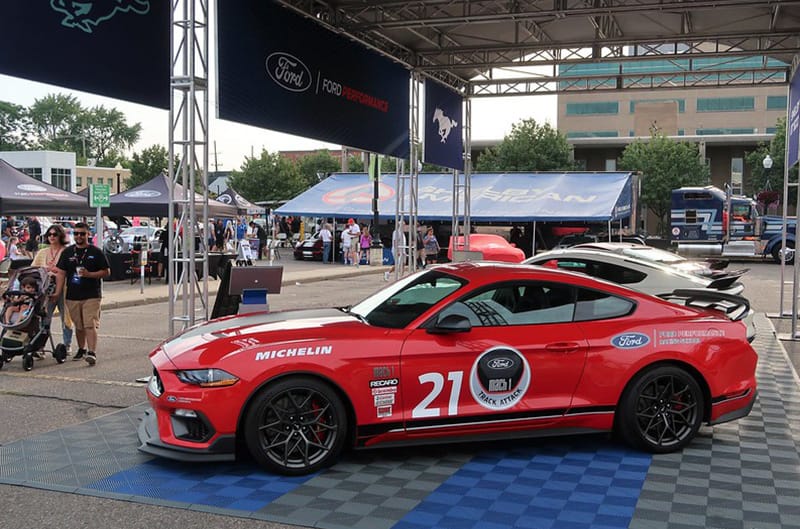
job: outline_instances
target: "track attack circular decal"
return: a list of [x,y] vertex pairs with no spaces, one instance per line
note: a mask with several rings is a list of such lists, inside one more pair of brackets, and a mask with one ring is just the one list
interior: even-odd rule
[[529,388],[531,377],[531,370],[526,360],[520,352],[505,346],[499,346],[486,351],[477,358],[471,369],[469,382],[471,394],[477,403],[490,410],[504,410],[510,408],[520,401]]

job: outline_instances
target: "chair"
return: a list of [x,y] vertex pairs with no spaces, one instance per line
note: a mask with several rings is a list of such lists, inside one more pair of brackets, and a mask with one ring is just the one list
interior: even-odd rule
[[[141,261],[141,250],[131,250],[131,285],[141,277],[142,268]],[[146,265],[144,265],[144,274],[147,279],[148,284],[152,284],[152,277],[154,272],[153,267],[155,261],[148,256],[148,260]]]

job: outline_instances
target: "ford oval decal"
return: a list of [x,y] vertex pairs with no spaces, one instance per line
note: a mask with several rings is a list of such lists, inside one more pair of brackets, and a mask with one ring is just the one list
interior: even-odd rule
[[278,85],[287,90],[295,92],[303,92],[309,89],[312,83],[311,72],[302,61],[290,54],[283,52],[275,52],[266,57],[266,68],[269,75]]
[[492,369],[506,369],[512,367],[514,364],[514,360],[510,358],[506,357],[500,357],[492,359],[488,362],[487,366]]
[[614,347],[622,349],[633,349],[646,346],[650,341],[649,335],[633,332],[631,333],[626,333],[617,335],[612,338],[611,343]]

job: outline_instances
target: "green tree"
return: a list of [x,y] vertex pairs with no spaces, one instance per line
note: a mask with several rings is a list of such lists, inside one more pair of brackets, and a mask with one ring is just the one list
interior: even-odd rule
[[168,151],[165,147],[156,144],[142,150],[142,153],[134,153],[131,161],[122,164],[131,170],[131,176],[125,180],[125,184],[128,189],[135,187],[144,183],[161,173],[167,174],[168,170]]
[[85,111],[75,96],[62,94],[49,94],[43,98],[37,99],[29,109],[29,114],[39,145],[46,150],[73,151],[83,156],[83,147],[85,139],[78,125],[81,116]]
[[77,125],[82,134],[86,137],[87,145],[87,156],[97,159],[97,166],[107,166],[110,161],[115,161],[120,152],[131,148],[138,140],[141,134],[141,124],[128,125],[125,114],[114,108],[108,109],[103,106],[96,106],[80,114]]
[[[756,195],[767,188],[767,175],[769,179],[769,188],[782,194],[785,166],[786,118],[780,118],[776,124],[776,132],[769,144],[763,143],[759,145],[757,149],[746,154],[745,160],[750,170],[751,177],[745,184],[745,190],[747,194]],[[763,166],[763,160],[768,154],[774,163],[767,173]],[[796,181],[797,167],[790,167],[790,181]],[[791,195],[794,196],[793,188],[790,188]],[[795,200],[790,197],[790,201]]]
[[340,170],[340,162],[330,154],[328,150],[319,150],[311,154],[304,156],[297,161],[298,169],[305,182],[306,187],[310,187],[316,184],[320,181],[320,173],[324,179],[328,173],[336,172]]
[[0,151],[6,150],[10,151],[19,150],[26,150],[35,146],[33,126],[31,122],[25,107],[8,102],[0,101]]
[[552,171],[569,170],[574,168],[574,164],[571,159],[571,148],[565,136],[548,124],[540,125],[533,119],[525,119],[513,125],[511,133],[504,138],[502,142],[493,148],[488,149],[477,159],[476,170],[481,171]]
[[306,189],[306,183],[296,164],[277,153],[273,153],[263,150],[258,157],[247,157],[241,167],[239,171],[234,170],[228,180],[229,185],[236,190],[243,196],[254,202],[259,201],[279,201],[291,199]]
[[709,182],[710,170],[700,158],[697,145],[672,140],[662,135],[655,135],[646,141],[638,140],[626,147],[622,154],[619,164],[619,169],[642,172],[642,201],[659,219],[657,230],[662,236],[666,236],[669,223],[667,217],[671,207],[671,191],[684,186],[705,185]]

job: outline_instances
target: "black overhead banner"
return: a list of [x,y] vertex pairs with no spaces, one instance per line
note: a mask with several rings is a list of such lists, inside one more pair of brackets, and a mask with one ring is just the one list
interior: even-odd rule
[[3,0],[2,5],[2,30],[0,36],[0,73],[84,91],[165,109],[169,108],[170,43],[169,39],[171,2],[160,0],[101,0],[81,2],[66,0]]
[[269,1],[261,0],[217,1],[217,14],[219,117],[221,118],[406,159],[409,153],[409,73],[405,68],[371,51]]

